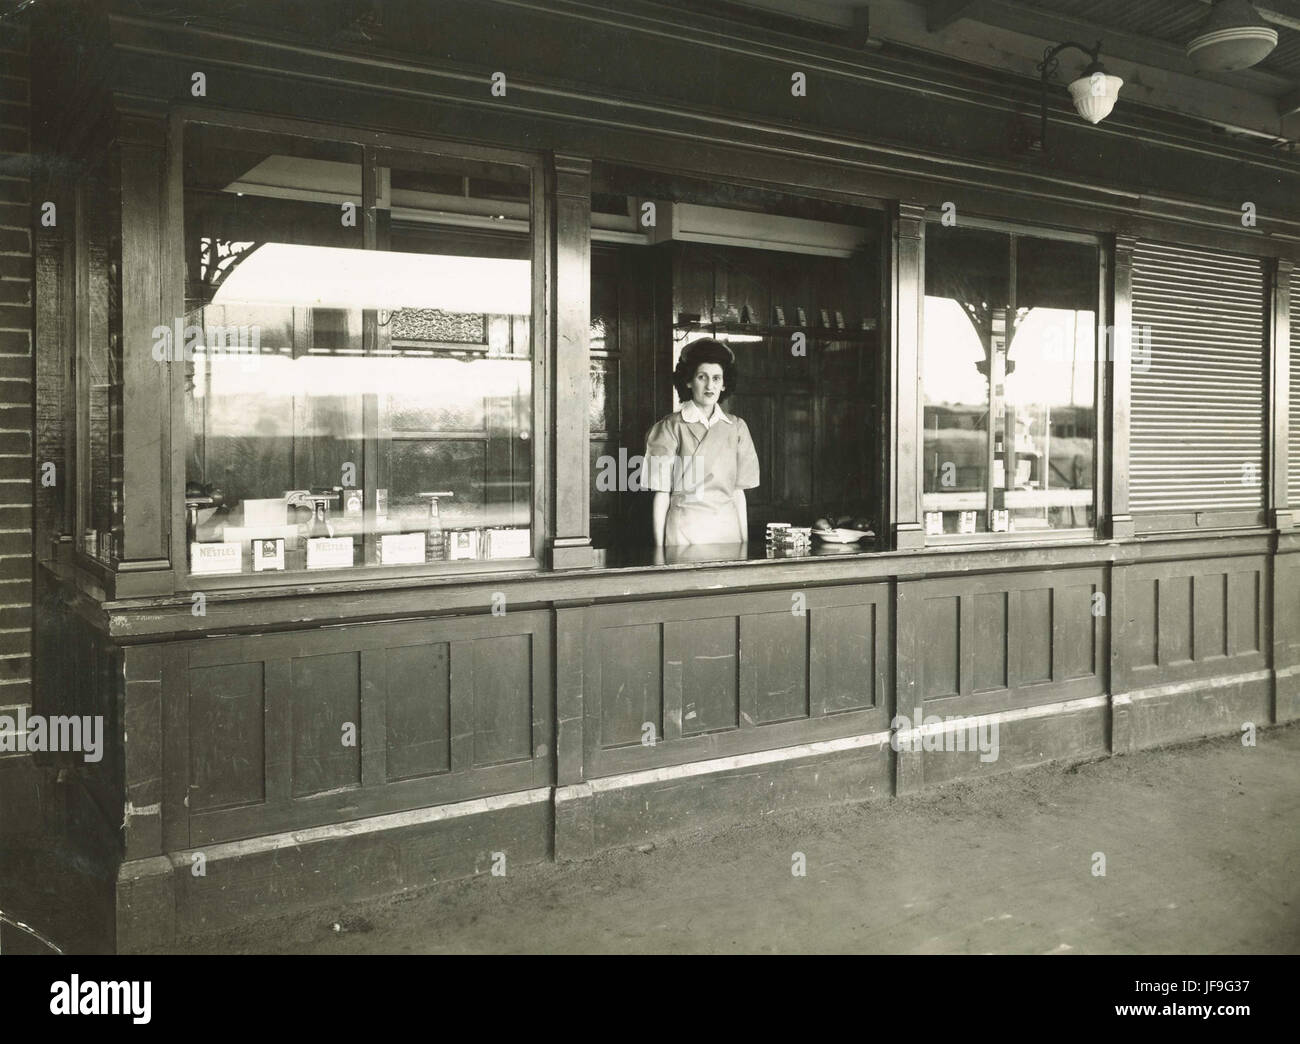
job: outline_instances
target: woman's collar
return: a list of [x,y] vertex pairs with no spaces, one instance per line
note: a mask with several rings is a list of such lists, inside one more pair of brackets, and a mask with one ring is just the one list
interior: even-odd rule
[[[709,423],[700,406],[699,408],[692,398],[686,402],[680,410],[683,420],[692,423]],[[721,421],[730,423],[730,419],[719,404],[715,404],[714,408],[717,412]]]

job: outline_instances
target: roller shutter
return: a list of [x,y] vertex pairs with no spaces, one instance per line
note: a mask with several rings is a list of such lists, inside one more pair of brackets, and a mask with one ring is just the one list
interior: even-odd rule
[[[1266,431],[1265,334],[1265,274],[1261,260],[1172,245],[1142,242],[1134,249],[1132,314],[1134,327],[1130,463],[1130,508],[1139,513],[1264,507]],[[1150,363],[1143,365],[1148,342]]]
[[1290,387],[1288,445],[1288,502],[1293,505],[1300,505],[1300,268],[1292,276],[1290,284]]

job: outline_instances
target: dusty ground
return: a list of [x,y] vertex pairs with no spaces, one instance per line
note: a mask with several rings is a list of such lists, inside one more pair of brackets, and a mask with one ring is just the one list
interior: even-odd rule
[[[911,797],[771,817],[724,831],[661,843],[652,851],[618,850],[580,864],[511,867],[506,877],[483,876],[392,899],[267,921],[187,946],[190,952],[374,953],[577,952],[1201,953],[1300,952],[1300,726],[1262,732],[1254,750],[1233,737],[1070,766],[1047,766],[974,783],[952,784]],[[807,877],[791,875],[794,852],[806,855]],[[1094,852],[1105,853],[1105,877],[1092,875]]]

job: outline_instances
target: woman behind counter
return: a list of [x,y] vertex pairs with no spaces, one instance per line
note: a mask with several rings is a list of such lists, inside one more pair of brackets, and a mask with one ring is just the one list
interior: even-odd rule
[[760,485],[759,464],[750,433],[744,419],[724,413],[719,402],[736,391],[737,375],[733,352],[714,339],[700,339],[687,345],[674,372],[674,383],[682,408],[654,424],[646,439],[647,487],[654,491],[653,516],[655,547],[718,544],[744,544],[748,536],[745,490]]

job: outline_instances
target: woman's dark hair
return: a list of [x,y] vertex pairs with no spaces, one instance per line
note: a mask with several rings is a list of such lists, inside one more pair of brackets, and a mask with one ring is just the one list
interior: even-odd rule
[[673,382],[680,402],[685,403],[692,399],[690,384],[701,363],[715,363],[722,366],[724,390],[719,400],[726,399],[735,393],[738,381],[738,371],[732,350],[721,342],[711,338],[704,338],[692,342],[685,347],[674,371]]

